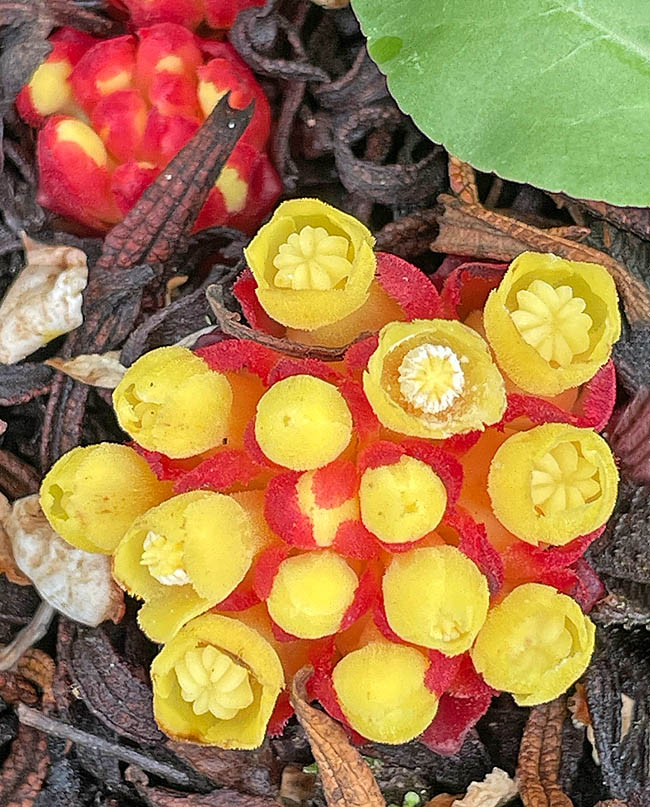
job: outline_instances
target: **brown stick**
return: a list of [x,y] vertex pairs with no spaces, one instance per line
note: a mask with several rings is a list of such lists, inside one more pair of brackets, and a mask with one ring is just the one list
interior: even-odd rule
[[43,638],[48,630],[55,613],[55,609],[43,600],[37,609],[31,622],[17,634],[15,638],[5,647],[0,652],[0,671],[10,670],[27,650]]

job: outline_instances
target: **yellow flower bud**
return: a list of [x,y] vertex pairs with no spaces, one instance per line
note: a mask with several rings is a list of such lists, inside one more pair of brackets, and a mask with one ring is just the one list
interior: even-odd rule
[[414,648],[378,641],[374,641],[348,654],[336,665],[332,676],[334,688],[341,708],[350,725],[364,737],[375,742],[398,744],[410,741],[420,734],[431,723],[437,712],[438,698],[425,686],[425,677],[429,661],[423,653]]
[[429,465],[417,459],[404,454],[397,463],[370,468],[362,474],[359,495],[362,521],[366,528],[385,543],[403,543],[419,540],[438,526],[446,509],[447,501],[446,487]]
[[255,434],[261,450],[272,461],[293,470],[309,470],[321,467],[336,459],[349,444],[352,434],[352,416],[345,400],[336,387],[316,377],[307,375],[294,375],[277,382],[264,394],[258,403],[255,424]]
[[573,599],[546,585],[530,583],[516,588],[498,605],[491,610],[471,652],[473,663],[488,684],[496,689],[511,692],[519,705],[530,706],[553,700],[568,689],[585,672],[594,648],[595,627]]
[[484,321],[486,333],[499,365],[514,383],[524,390],[541,396],[553,396],[588,381],[609,358],[613,343],[619,338],[621,325],[616,288],[613,279],[604,267],[591,263],[568,261],[551,254],[524,252],[513,261],[498,288],[491,293],[485,306]]
[[156,349],[144,355],[129,368],[113,394],[113,401],[119,424],[130,436],[146,449],[161,452],[172,458],[182,458],[201,453],[220,444],[227,433],[232,401],[231,387],[225,376],[210,369],[205,361],[186,348],[175,346]]
[[347,610],[353,602],[358,583],[357,575],[341,557],[329,550],[290,557],[281,563],[273,582],[267,605],[270,616],[286,632],[300,638],[314,639],[336,633]]
[[504,382],[490,355],[487,345],[475,331],[459,322],[437,319],[388,323],[380,333],[379,344],[369,361],[364,377],[364,389],[374,411],[384,426],[398,433],[427,438],[441,439],[479,429],[499,421],[505,411],[506,403]]
[[250,515],[234,498],[219,493],[195,491],[177,496],[150,510],[135,521],[117,548],[114,558],[114,575],[120,585],[132,595],[146,601],[139,615],[139,622],[144,632],[155,641],[166,641],[189,619],[215,605],[229,595],[244,578],[250,567],[257,544]]
[[485,620],[489,604],[489,591],[486,578],[469,558],[453,546],[437,546],[413,549],[402,555],[395,555],[384,575],[382,586],[387,619],[392,630],[404,640],[440,651],[451,657],[469,650]]
[[535,545],[541,542],[561,546],[581,535],[588,534],[602,525],[612,513],[617,498],[618,472],[611,451],[605,440],[592,430],[559,423],[549,423],[512,435],[499,447],[492,460],[488,480],[488,490],[494,512],[499,521],[511,532],[522,540]]
[[262,227],[244,251],[249,266],[257,283],[256,293],[261,305],[273,319],[292,328],[311,330],[337,322],[361,307],[367,298],[376,267],[376,259],[373,251],[374,239],[369,230],[357,219],[323,202],[313,199],[296,199],[284,202],[278,207],[270,221]]
[[132,449],[123,445],[105,443],[86,447],[78,447],[65,454],[52,467],[42,482],[40,498],[41,506],[53,529],[72,545],[89,552],[111,554],[135,518],[171,495],[171,485],[158,480],[146,461]]
[[171,738],[232,749],[252,749],[261,745],[278,696],[284,685],[284,676],[280,660],[272,646],[254,629],[239,621],[211,612],[194,619],[182,628],[165,646],[154,660],[151,669],[154,693],[154,714],[159,727]]

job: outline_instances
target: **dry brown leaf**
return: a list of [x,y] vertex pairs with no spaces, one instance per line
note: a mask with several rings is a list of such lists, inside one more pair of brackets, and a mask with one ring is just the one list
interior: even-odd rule
[[454,194],[464,201],[470,203],[479,203],[479,198],[474,169],[468,164],[451,155],[449,157],[448,170],[451,188]]
[[426,803],[425,807],[452,807],[453,803],[458,799],[458,796],[445,793],[435,796],[433,799]]
[[496,767],[480,782],[471,783],[464,797],[454,800],[451,807],[501,807],[514,799],[518,793],[518,787],[514,780],[502,769]]
[[308,704],[306,689],[306,684],[312,672],[311,667],[304,667],[294,677],[291,690],[291,701],[297,716],[307,735],[314,758],[319,767],[324,793],[329,807],[385,807],[385,803],[377,783],[369,768],[357,750],[353,748],[343,728],[329,716]]
[[18,568],[27,575],[43,599],[53,607],[72,619],[94,627],[106,620],[119,621],[124,613],[123,594],[112,578],[110,558],[104,555],[89,553],[73,547],[52,530],[40,507],[38,495],[34,494],[16,501],[4,523]]
[[39,687],[42,693],[42,702],[46,712],[55,704],[53,689],[53,684],[56,667],[54,660],[42,650],[30,648],[21,657],[17,666],[18,672],[26,679]]
[[169,306],[176,297],[177,296],[174,292],[185,284],[190,277],[187,275],[173,275],[167,282],[165,296],[165,306]]
[[26,264],[6,293],[0,305],[0,364],[13,364],[23,359],[56,337],[77,328],[82,322],[82,292],[87,282],[88,272],[85,252],[72,247],[62,246],[49,247],[23,236],[23,241],[26,254]]
[[110,351],[103,354],[82,354],[70,359],[63,359],[56,357],[46,360],[46,364],[78,381],[93,386],[109,389],[113,389],[118,385],[127,369],[119,362],[120,351]]
[[20,571],[15,561],[9,536],[4,526],[4,522],[11,512],[11,505],[5,496],[0,493],[0,573],[4,573],[9,581],[15,584],[22,585],[31,585],[31,580]]

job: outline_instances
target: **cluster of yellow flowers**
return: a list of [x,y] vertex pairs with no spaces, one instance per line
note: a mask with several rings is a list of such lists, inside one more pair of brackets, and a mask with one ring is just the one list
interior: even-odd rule
[[511,692],[519,704],[544,703],[567,689],[585,670],[593,649],[595,627],[584,612],[597,581],[580,556],[614,509],[618,476],[611,450],[595,430],[604,426],[615,397],[610,351],[621,330],[616,290],[605,268],[524,252],[507,269],[494,265],[450,267],[440,291],[419,269],[394,256],[373,252],[373,237],[359,221],[317,200],[295,200],[282,204],[245,251],[249,267],[234,288],[253,327],[309,345],[351,345],[342,361],[293,360],[252,341],[225,339],[193,352],[179,346],[156,349],[133,364],[113,394],[118,421],[135,443],[76,448],[56,463],[42,483],[41,504],[54,529],[76,547],[113,555],[114,576],[126,591],[144,602],[138,617],[143,632],[164,646],[152,665],[155,716],[161,728],[173,737],[226,747],[253,748],[290,717],[286,683],[307,662],[315,667],[310,692],[335,716],[364,738],[397,744],[419,736],[437,750],[453,750],[487,708],[495,690]]

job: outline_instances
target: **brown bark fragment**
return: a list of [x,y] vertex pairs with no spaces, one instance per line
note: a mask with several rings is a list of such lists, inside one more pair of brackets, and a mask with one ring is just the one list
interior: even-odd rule
[[456,196],[463,201],[469,203],[479,203],[479,197],[475,174],[474,170],[472,166],[449,154],[449,177],[451,189]]
[[377,783],[367,765],[357,750],[353,748],[343,728],[329,716],[309,705],[307,698],[306,685],[312,671],[308,666],[298,672],[292,681],[291,700],[297,717],[307,734],[314,758],[318,764],[326,799],[329,807],[385,807],[385,802]]
[[573,807],[572,801],[561,789],[558,781],[561,759],[562,730],[567,711],[566,700],[564,696],[549,703],[536,707],[531,711],[521,743],[517,771],[521,799],[525,807]]

